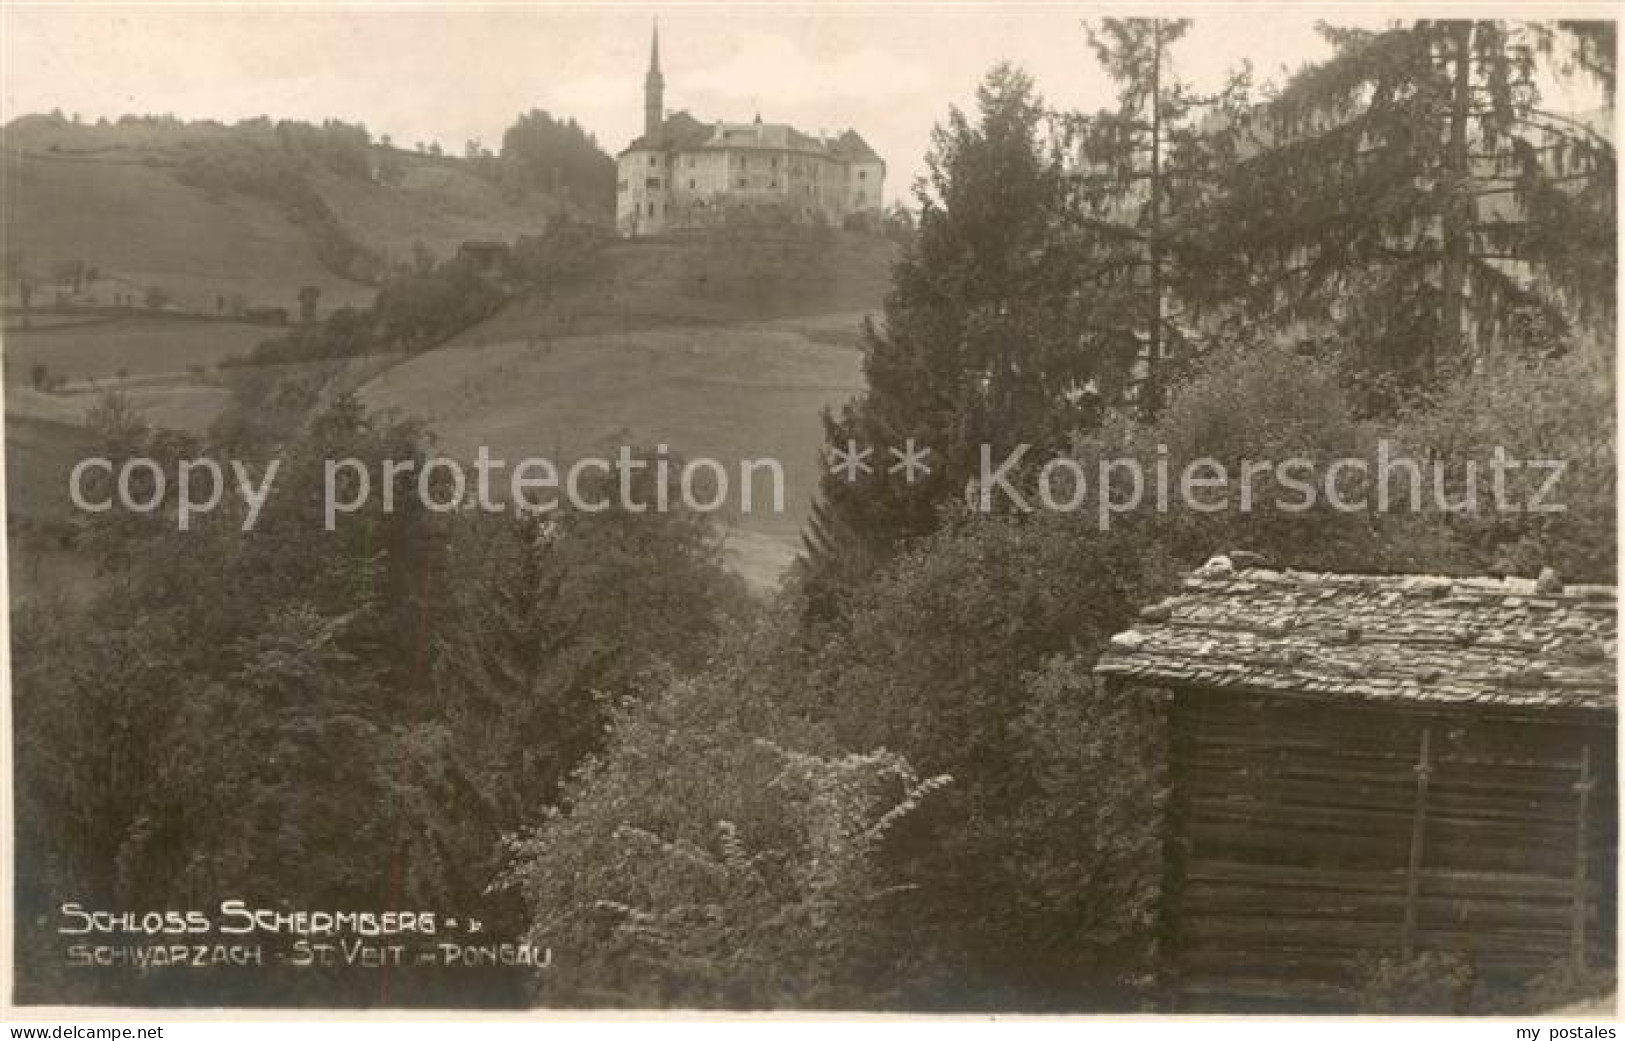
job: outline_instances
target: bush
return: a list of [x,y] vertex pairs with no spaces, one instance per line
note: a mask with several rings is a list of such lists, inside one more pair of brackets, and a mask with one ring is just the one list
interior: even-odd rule
[[1406,959],[1385,957],[1362,966],[1356,1005],[1361,1013],[1397,1015],[1461,1015],[1468,1011],[1476,982],[1471,967],[1464,957],[1452,952],[1428,952]]
[[578,775],[563,811],[515,843],[507,884],[521,891],[533,917],[528,940],[567,953],[538,996],[547,1004],[645,1007],[760,1008],[865,1007],[886,985],[874,957],[876,918],[886,907],[914,899],[908,888],[886,885],[877,856],[894,828],[949,781],[944,776],[921,781],[904,758],[882,749],[859,755],[817,750],[819,735],[772,710],[773,685],[763,683],[742,643],[715,668],[695,680],[671,682],[642,703],[625,702],[616,710],[607,750]]
[[[1519,1015],[1550,1013],[1575,1004],[1601,1002],[1617,990],[1617,977],[1612,971],[1579,968],[1570,959],[1562,959],[1546,971],[1527,981],[1509,1007],[1490,1007],[1490,1011]],[[1607,1011],[1612,1012],[1611,1002]]]
[[1503,977],[1486,978],[1475,971],[1470,959],[1459,951],[1426,952],[1410,959],[1390,958],[1369,960],[1362,965],[1356,996],[1358,1010],[1363,1013],[1399,1015],[1486,1015],[1519,1016],[1551,1014],[1568,1006],[1603,1002],[1618,988],[1613,971],[1580,968],[1567,958],[1556,960],[1547,970],[1523,979]]
[[[1431,401],[1410,410],[1396,423],[1394,436],[1417,455],[1439,460],[1445,467],[1450,500],[1472,503],[1472,509],[1437,517],[1437,522],[1470,557],[1473,570],[1534,575],[1548,565],[1570,580],[1614,583],[1617,570],[1617,453],[1615,427],[1605,419],[1615,412],[1612,365],[1570,355],[1559,359],[1494,359],[1444,389]],[[1545,502],[1562,506],[1561,512],[1538,513],[1498,511],[1486,465],[1498,447],[1514,460],[1555,460],[1564,464],[1560,481]],[[1548,479],[1546,470],[1524,467],[1507,474],[1507,499],[1514,504],[1530,503]],[[1468,475],[1470,462],[1478,470],[1476,484]]]
[[[383,265],[375,254],[350,237],[309,179],[312,154],[291,142],[302,140],[303,134],[289,132],[281,149],[266,147],[251,140],[231,139],[187,156],[174,173],[177,179],[217,199],[234,192],[265,198],[281,206],[290,221],[305,230],[320,260],[335,273],[365,283],[376,283]],[[370,176],[370,162],[363,148],[359,159],[348,158],[350,145],[339,144],[331,155],[317,147],[317,161],[336,165],[338,171],[357,176]]]
[[559,217],[550,222],[545,232],[537,236],[522,235],[515,243],[509,259],[509,271],[516,281],[547,291],[578,282],[592,271],[604,248],[614,237],[609,230],[598,225]]
[[1061,517],[979,518],[956,524],[904,557],[856,596],[845,619],[811,639],[803,711],[824,717],[841,748],[877,743],[899,752],[924,773],[951,773],[956,784],[901,825],[885,860],[896,880],[919,884],[919,895],[894,927],[908,942],[891,955],[905,987],[902,1007],[929,1009],[1093,1010],[1135,1007],[1154,952],[1151,905],[1161,864],[1156,837],[1163,780],[1156,720],[1141,704],[1106,699],[1096,693],[1089,670],[1099,650],[1158,580],[1154,553],[1143,559],[1131,545]]
[[428,269],[405,272],[391,279],[380,292],[374,306],[382,345],[417,350],[433,346],[491,316],[507,299],[505,292],[480,274],[466,258],[454,258]]
[[616,169],[614,159],[602,150],[595,138],[572,119],[559,119],[544,111],[534,109],[519,115],[503,136],[499,162],[483,164],[476,168],[495,179],[517,196],[532,190],[559,194],[579,206],[606,219],[614,213]]
[[[1278,566],[1347,571],[1460,570],[1468,566],[1466,556],[1434,520],[1400,512],[1379,513],[1372,490],[1355,486],[1359,471],[1343,471],[1337,486],[1351,503],[1366,495],[1369,509],[1338,510],[1324,494],[1324,478],[1332,464],[1344,459],[1375,460],[1379,439],[1394,436],[1374,422],[1359,418],[1334,361],[1301,355],[1282,345],[1233,345],[1210,353],[1170,390],[1167,404],[1151,424],[1115,414],[1097,434],[1082,439],[1075,450],[1092,478],[1104,463],[1128,458],[1136,463],[1148,490],[1139,509],[1113,522],[1142,542],[1155,542],[1174,560],[1192,568],[1217,553],[1243,548],[1263,554]],[[1191,508],[1180,498],[1181,476],[1189,465],[1206,459],[1221,465],[1229,481],[1222,490],[1192,492],[1198,504],[1224,502],[1214,513]],[[1244,508],[1241,474],[1248,463],[1280,464],[1298,460],[1291,472],[1264,471],[1248,480],[1252,503]],[[1150,493],[1159,468],[1168,475],[1169,509],[1158,509]],[[1281,478],[1294,481],[1304,477],[1316,486],[1311,509],[1297,510],[1304,494]]]

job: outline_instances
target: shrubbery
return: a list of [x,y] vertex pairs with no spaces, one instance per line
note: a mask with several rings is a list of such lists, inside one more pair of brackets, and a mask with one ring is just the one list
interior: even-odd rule
[[[336,274],[361,282],[374,283],[382,273],[381,260],[349,235],[309,179],[309,169],[314,161],[332,165],[336,171],[353,176],[370,176],[370,162],[364,149],[358,158],[350,146],[336,145],[332,155],[319,145],[327,139],[314,128],[306,129],[316,135],[312,152],[298,144],[306,135],[289,130],[288,143],[278,150],[251,139],[228,138],[201,151],[188,154],[176,171],[176,178],[217,198],[233,192],[264,198],[283,208],[290,221],[307,233],[320,260]],[[342,134],[347,140],[355,131]]]
[[[1248,549],[1281,566],[1346,571],[1562,570],[1566,577],[1612,581],[1615,561],[1613,387],[1605,366],[1539,349],[1426,383],[1426,395],[1391,395],[1394,366],[1357,343],[1319,357],[1290,349],[1237,306],[1223,335],[1159,375],[1177,377],[1131,413],[1116,397],[1133,375],[1146,300],[1134,278],[1115,283],[1092,264],[1144,232],[1106,229],[1068,206],[1069,178],[1027,77],[1001,66],[979,92],[977,119],[955,112],[938,134],[920,222],[864,350],[865,393],[825,423],[830,446],[927,444],[933,470],[921,483],[826,481],[804,568],[772,602],[752,600],[723,568],[721,536],[701,517],[653,512],[518,518],[426,513],[403,482],[394,515],[371,508],[317,539],[323,459],[422,459],[429,444],[419,425],[368,414],[327,380],[357,353],[432,347],[493,313],[514,283],[562,284],[588,273],[603,234],[566,222],[516,245],[505,273],[429,258],[393,277],[369,311],[343,311],[259,348],[253,362],[307,362],[292,372],[242,365],[230,373],[238,405],[205,440],[149,430],[116,398],[92,416],[103,455],[174,459],[210,446],[286,463],[257,531],[245,536],[229,508],[182,538],[157,518],[108,515],[88,523],[81,542],[109,578],[82,609],[14,612],[19,840],[21,994],[59,999],[153,999],[159,987],[146,978],[54,980],[44,969],[52,894],[69,891],[101,906],[187,906],[223,894],[336,906],[376,906],[380,895],[482,915],[497,938],[551,946],[558,960],[537,986],[499,972],[472,989],[416,979],[407,1000],[578,1005],[1064,1011],[1141,1008],[1157,976],[1166,742],[1156,705],[1099,687],[1090,671],[1106,641],[1211,554]],[[1337,460],[1372,458],[1380,442],[1443,471],[1454,498],[1496,445],[1522,457],[1568,459],[1560,516],[1443,509],[1277,509],[1274,470],[1254,477],[1254,508],[1200,512],[1150,499],[1103,525],[1097,512],[973,511],[964,500],[983,443],[1037,448],[1013,483],[1031,489],[1047,453],[1070,453],[1086,475],[1128,459],[1150,478],[1207,458],[1237,476],[1247,462],[1301,461],[1319,477]],[[1449,951],[1371,964],[1358,997],[1370,1011],[1454,1011],[1485,1007],[1469,960]],[[373,1000],[351,978],[257,976],[243,983],[201,973],[166,1000]],[[289,134],[283,160],[258,168],[249,153],[200,157],[189,177],[299,202],[301,163],[326,146]],[[506,147],[530,181],[560,176],[554,138],[568,139],[587,179],[603,164],[574,129],[537,114]],[[1559,970],[1531,984],[1530,1001],[1556,1001],[1607,983]],[[1438,295],[1420,278],[1416,298],[1377,294],[1379,332]],[[723,263],[750,264],[749,229],[723,227]],[[1267,207],[1239,207],[1249,230],[1272,234]],[[341,167],[354,135],[333,137]],[[1292,186],[1258,179],[1271,200]]]
[[725,663],[689,681],[672,681],[641,702],[626,703],[615,712],[609,747],[573,782],[565,809],[514,845],[510,882],[523,893],[532,915],[529,940],[552,947],[566,963],[543,983],[536,997],[550,1003],[644,1007],[847,1008],[873,1005],[890,984],[875,975],[871,938],[889,907],[908,915],[918,895],[885,874],[877,855],[892,829],[951,781],[943,776],[922,781],[902,756],[882,750],[861,754],[815,751],[825,743],[776,710],[772,696],[740,664]]

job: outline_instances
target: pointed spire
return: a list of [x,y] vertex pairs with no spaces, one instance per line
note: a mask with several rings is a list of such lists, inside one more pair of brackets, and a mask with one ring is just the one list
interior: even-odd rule
[[652,82],[663,80],[660,68],[659,51],[658,16],[653,23],[648,79]]
[[659,66],[658,18],[654,23],[651,41],[650,63],[645,82],[645,134],[652,139],[658,137],[664,122],[663,93],[664,82]]

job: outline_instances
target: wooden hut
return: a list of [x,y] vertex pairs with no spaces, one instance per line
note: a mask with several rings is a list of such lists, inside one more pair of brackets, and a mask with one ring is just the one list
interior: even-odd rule
[[1163,915],[1171,1000],[1176,1008],[1347,1007],[1372,965],[1429,952],[1455,952],[1487,983],[1513,984],[1570,962],[1604,969],[1614,962],[1616,891],[1616,609],[1614,588],[1542,581],[1305,573],[1234,567],[1217,557],[1184,581],[1181,593],[1143,610],[1135,627],[1114,637],[1096,669],[1109,688],[1149,692],[1165,707],[1171,786]]

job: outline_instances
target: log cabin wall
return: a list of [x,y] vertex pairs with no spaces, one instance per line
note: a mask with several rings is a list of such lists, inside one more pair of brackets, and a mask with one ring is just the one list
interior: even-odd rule
[[1220,556],[1184,579],[1180,593],[1143,609],[1134,627],[1113,637],[1095,669],[1109,689],[1152,692],[1165,707],[1173,791],[1167,820],[1163,945],[1177,1007],[1200,1009],[1349,1007],[1374,962],[1436,952],[1459,954],[1484,983],[1500,990],[1563,966],[1612,967],[1615,946],[1617,829],[1616,722],[1617,606],[1612,586],[1564,586],[1549,573],[1539,580],[1330,574],[1246,568]]
[[1175,992],[1188,1009],[1251,1000],[1287,1002],[1297,1007],[1349,1005],[1365,968],[1377,959],[1440,951],[1460,953],[1486,982],[1512,985],[1577,957],[1599,967],[1614,963],[1617,859],[1615,737],[1611,721],[1588,717],[1533,719],[1465,711],[1421,712],[1186,689],[1175,691],[1168,718],[1177,823],[1170,838],[1166,939]]

